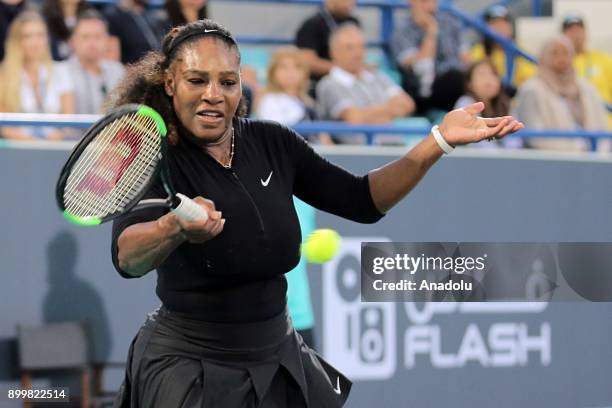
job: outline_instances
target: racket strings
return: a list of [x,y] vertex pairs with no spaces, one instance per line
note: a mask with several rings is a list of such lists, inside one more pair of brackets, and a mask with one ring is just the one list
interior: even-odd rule
[[136,197],[153,174],[161,156],[161,142],[155,121],[147,116],[133,113],[120,117],[106,126],[87,147],[73,167],[67,181],[64,193],[65,208],[72,214],[82,217],[103,217],[125,209]]
[[[134,145],[142,139],[134,132],[134,127],[142,122],[130,122],[128,118],[109,126],[108,131],[111,135],[123,136],[123,143],[113,144],[112,150],[96,149],[106,155],[102,159],[98,156],[89,180],[81,179],[77,189],[84,194],[81,195],[82,202],[78,203],[83,209],[88,208],[90,212],[82,215],[90,215],[103,216],[122,209],[129,203],[122,195],[122,188],[134,188],[134,182],[130,183],[130,175],[142,172],[142,167],[147,165],[146,161],[134,161],[135,165],[130,171],[120,168],[127,163],[120,161],[118,166],[116,154],[122,154],[124,159],[128,159],[130,151],[134,155],[134,148],[140,149],[140,144]],[[141,154],[138,150],[135,154],[151,157],[145,149]],[[112,177],[118,177],[121,181],[113,180]],[[151,172],[144,172],[145,176]],[[154,134],[154,139],[159,139]],[[118,170],[122,174],[117,174]],[[142,182],[146,182],[146,177]],[[74,212],[77,208],[72,208]],[[125,137],[126,133],[129,137]],[[93,172],[93,180],[91,176]]]
[[[110,143],[112,142],[111,137],[115,136],[119,128],[126,119],[113,122],[97,136],[97,139],[88,146],[88,148],[73,170],[72,174],[78,175],[76,177],[69,179],[67,191],[80,193],[73,196],[74,200],[69,200],[67,208],[71,212],[81,216],[97,214],[104,210],[97,198],[104,195],[104,190],[108,191],[112,186],[112,182],[108,179],[110,175],[111,171],[107,158],[114,153],[120,153],[121,148],[121,144],[116,144],[111,148]],[[83,213],[83,209],[89,209],[90,213]]]
[[[156,165],[159,160],[159,143],[154,146],[142,142],[135,131],[149,133],[154,135],[154,139],[159,142],[159,138],[156,133],[156,125],[148,116],[138,116],[137,120],[128,122],[128,129],[127,127],[128,138],[124,143],[132,147],[131,154],[134,154],[134,148],[138,149],[137,155],[142,151],[143,157],[150,158],[147,160],[133,161],[134,165],[130,171],[123,171],[121,181],[117,180],[111,197],[114,202],[118,203],[117,207],[110,209],[111,213],[125,208],[141,190],[142,187],[154,170]],[[151,136],[145,136],[146,139],[151,139]],[[133,143],[138,143],[137,148]],[[113,170],[110,175],[114,175]]]
[[[102,212],[105,216],[107,211],[113,212],[113,208],[105,208],[115,202],[119,209],[123,203],[119,200],[117,200],[115,187],[116,185],[113,179],[121,168],[112,162],[118,157],[113,154],[117,154],[125,159],[129,159],[130,155],[134,153],[134,144],[138,142],[139,138],[133,133],[131,133],[130,123],[125,120],[123,121],[128,125],[124,127],[118,126],[111,129],[108,131],[120,136],[128,133],[128,138],[124,138],[121,143],[113,145],[114,150],[107,154],[106,150],[101,160],[97,161],[97,166],[94,172],[99,179],[93,179],[93,186],[81,185],[87,191],[89,187],[94,187],[94,193],[98,188],[98,193],[105,191],[99,191],[100,188],[106,188],[109,195],[103,200],[95,200],[96,196],[100,198],[101,194],[89,194],[87,198],[91,198],[87,205],[93,206],[95,211]],[[111,190],[107,190],[110,186]]]
[[141,190],[141,188],[153,174],[157,164],[161,158],[161,154],[160,150],[161,146],[159,138],[157,135],[157,125],[149,116],[139,116],[140,121],[131,122],[131,125],[138,130],[146,133],[145,139],[151,139],[151,134],[155,135],[156,144],[145,143],[141,147],[144,151],[145,156],[151,159],[148,161],[136,161],[134,171],[124,173],[125,180],[118,184],[114,192],[115,193],[117,202],[124,203],[124,206],[133,201]]
[[[73,169],[71,174],[76,176],[69,178],[66,189],[67,193],[72,192],[76,192],[80,193],[73,196],[74,200],[69,200],[67,204],[67,209],[72,213],[81,216],[86,216],[78,210],[90,209],[91,212],[99,214],[105,210],[99,201],[101,194],[100,188],[105,179],[109,177],[111,169],[108,165],[108,160],[99,157],[108,152],[112,142],[121,128],[127,128],[129,116],[124,116],[108,125],[97,135],[95,141],[92,141]],[[115,144],[113,147],[117,150],[121,148],[121,144]],[[107,185],[110,185],[110,180],[107,180]],[[90,179],[85,181],[86,176]]]

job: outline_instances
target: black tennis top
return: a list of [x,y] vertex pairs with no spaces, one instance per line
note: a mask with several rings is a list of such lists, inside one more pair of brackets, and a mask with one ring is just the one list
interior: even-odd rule
[[[176,190],[190,197],[200,196],[213,200],[226,221],[223,231],[213,239],[202,244],[184,243],[171,253],[158,269],[156,293],[168,309],[210,322],[251,322],[267,319],[282,312],[286,305],[286,281],[284,274],[296,266],[300,256],[301,232],[292,197],[294,195],[318,209],[361,223],[374,223],[382,217],[371,199],[367,175],[358,177],[331,163],[319,155],[295,132],[277,123],[236,118],[234,122],[235,140],[235,152],[232,169],[226,169],[213,158],[189,142],[182,139],[176,146],[169,147],[168,159],[172,180]],[[126,227],[133,224],[157,219],[165,213],[164,209],[148,209],[125,214],[113,223],[112,244],[112,256],[115,267],[124,278],[132,278],[118,267],[116,239]],[[146,198],[166,197],[159,182],[147,193]]]

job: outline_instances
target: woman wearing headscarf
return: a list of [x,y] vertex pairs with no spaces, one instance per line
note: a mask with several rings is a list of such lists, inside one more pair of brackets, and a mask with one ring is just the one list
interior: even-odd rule
[[[521,87],[517,96],[516,116],[529,128],[540,129],[583,130],[607,130],[607,118],[604,103],[597,94],[593,86],[586,81],[577,77],[572,64],[574,50],[568,39],[562,36],[558,36],[546,42],[540,54],[537,74]],[[562,150],[586,150],[588,146],[586,140],[577,138],[569,139],[546,138],[548,139],[530,139],[528,144],[532,147],[536,148]]]

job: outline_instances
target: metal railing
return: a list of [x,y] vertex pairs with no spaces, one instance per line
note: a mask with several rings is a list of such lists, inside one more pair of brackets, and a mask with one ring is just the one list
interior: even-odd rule
[[[539,17],[543,15],[544,4],[544,0],[531,0],[531,14],[535,17]],[[520,0],[502,0],[491,3],[493,4],[497,4],[506,6],[510,6],[514,3],[516,3]]]
[[[416,136],[424,136],[430,133],[430,126],[415,126],[395,124],[385,125],[353,125],[342,122],[320,121],[302,122],[291,127],[300,134],[315,134],[323,132],[346,135],[362,134],[366,135],[368,144],[373,144],[376,135],[386,134],[391,135]],[[100,118],[100,115],[29,114],[17,113],[0,113],[0,126],[44,126],[82,128],[87,128]],[[549,129],[545,130],[524,129],[511,136],[525,139],[534,138],[584,138],[590,141],[593,152],[599,139],[612,139],[612,132],[598,131],[574,131]]]

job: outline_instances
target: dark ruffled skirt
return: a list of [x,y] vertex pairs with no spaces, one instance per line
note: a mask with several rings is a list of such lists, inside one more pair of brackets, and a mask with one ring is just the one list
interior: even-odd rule
[[351,382],[305,344],[301,337],[294,329],[286,312],[267,320],[253,323],[213,323],[200,321],[168,310],[163,306],[149,315],[130,346],[125,378],[114,405],[123,408],[169,408],[190,407],[213,408],[335,408],[343,406],[351,387]]

